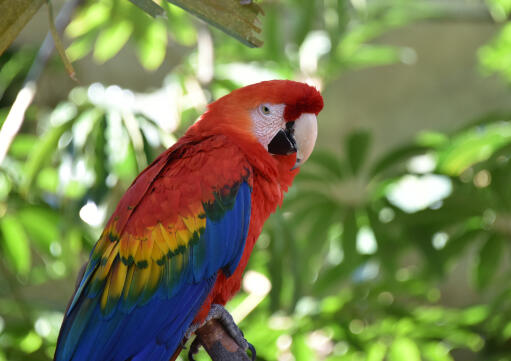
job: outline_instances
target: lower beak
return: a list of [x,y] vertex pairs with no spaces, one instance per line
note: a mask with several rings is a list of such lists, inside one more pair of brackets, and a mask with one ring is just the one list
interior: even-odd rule
[[310,156],[314,148],[317,137],[317,119],[315,114],[311,113],[303,113],[300,117],[296,119],[294,127],[294,137],[296,144],[297,151],[297,155],[296,162],[292,169],[294,169],[302,165]]

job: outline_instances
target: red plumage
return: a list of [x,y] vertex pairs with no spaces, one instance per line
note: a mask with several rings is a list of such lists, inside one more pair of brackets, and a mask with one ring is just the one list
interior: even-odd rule
[[277,80],[259,83],[235,90],[226,96],[209,105],[208,110],[197,124],[191,129],[187,135],[194,137],[196,133],[205,134],[216,132],[221,128],[224,134],[232,135],[231,139],[241,148],[248,162],[253,168],[253,176],[252,211],[249,232],[247,237],[243,254],[235,273],[228,278],[221,270],[213,288],[194,321],[202,321],[207,316],[211,303],[226,304],[240,288],[243,273],[255,243],[262,229],[264,223],[282,202],[284,194],[290,186],[299,169],[291,170],[296,160],[296,154],[285,156],[277,156],[269,154],[261,145],[253,135],[251,131],[251,122],[248,111],[263,102],[279,104],[286,104],[284,116],[286,121],[292,121],[296,119],[303,113],[313,113],[317,115],[323,107],[323,98],[315,88],[305,84],[286,80]]
[[[83,277],[66,314],[59,338],[55,360],[111,359],[113,351],[116,360],[140,360],[165,357],[177,347],[191,322],[203,322],[213,303],[224,305],[239,290],[244,269],[265,221],[281,202],[299,169],[295,169],[296,153],[289,153],[288,148],[271,153],[269,144],[263,144],[254,131],[255,118],[278,140],[277,134],[286,134],[290,146],[296,135],[294,152],[298,151],[298,140],[302,139],[310,155],[316,135],[316,119],[307,114],[301,124],[299,118],[302,113],[318,114],[323,106],[322,97],[316,89],[305,84],[291,81],[275,80],[240,88],[212,103],[204,114],[175,145],[163,153],[137,177],[121,200],[93,251]],[[263,104],[281,104],[276,126],[258,112]],[[295,121],[290,130],[284,123]]]

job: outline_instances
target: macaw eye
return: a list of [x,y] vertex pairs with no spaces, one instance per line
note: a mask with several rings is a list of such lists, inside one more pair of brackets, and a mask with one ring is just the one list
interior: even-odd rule
[[262,104],[260,108],[262,113],[262,114],[266,115],[270,115],[271,112],[269,107],[268,106],[263,104],[263,106]]

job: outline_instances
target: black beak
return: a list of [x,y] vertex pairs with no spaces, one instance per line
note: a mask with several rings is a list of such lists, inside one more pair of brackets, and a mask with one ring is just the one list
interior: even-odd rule
[[268,145],[268,151],[273,154],[278,155],[288,155],[297,152],[296,142],[293,136],[294,129],[293,128],[294,122],[287,122],[285,130],[280,130],[274,137]]

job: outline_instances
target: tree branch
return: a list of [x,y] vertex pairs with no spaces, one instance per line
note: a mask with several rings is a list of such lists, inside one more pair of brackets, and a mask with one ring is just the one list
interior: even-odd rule
[[232,339],[218,320],[212,319],[196,331],[196,336],[213,361],[250,361],[250,359],[245,351],[241,349],[237,343]]
[[[196,337],[199,343],[202,345],[213,361],[251,361],[244,349],[243,351],[227,332],[219,321],[215,319],[212,319],[196,331]],[[169,361],[175,361],[181,352],[182,348],[180,345]],[[186,341],[186,338],[183,342],[183,345]]]

